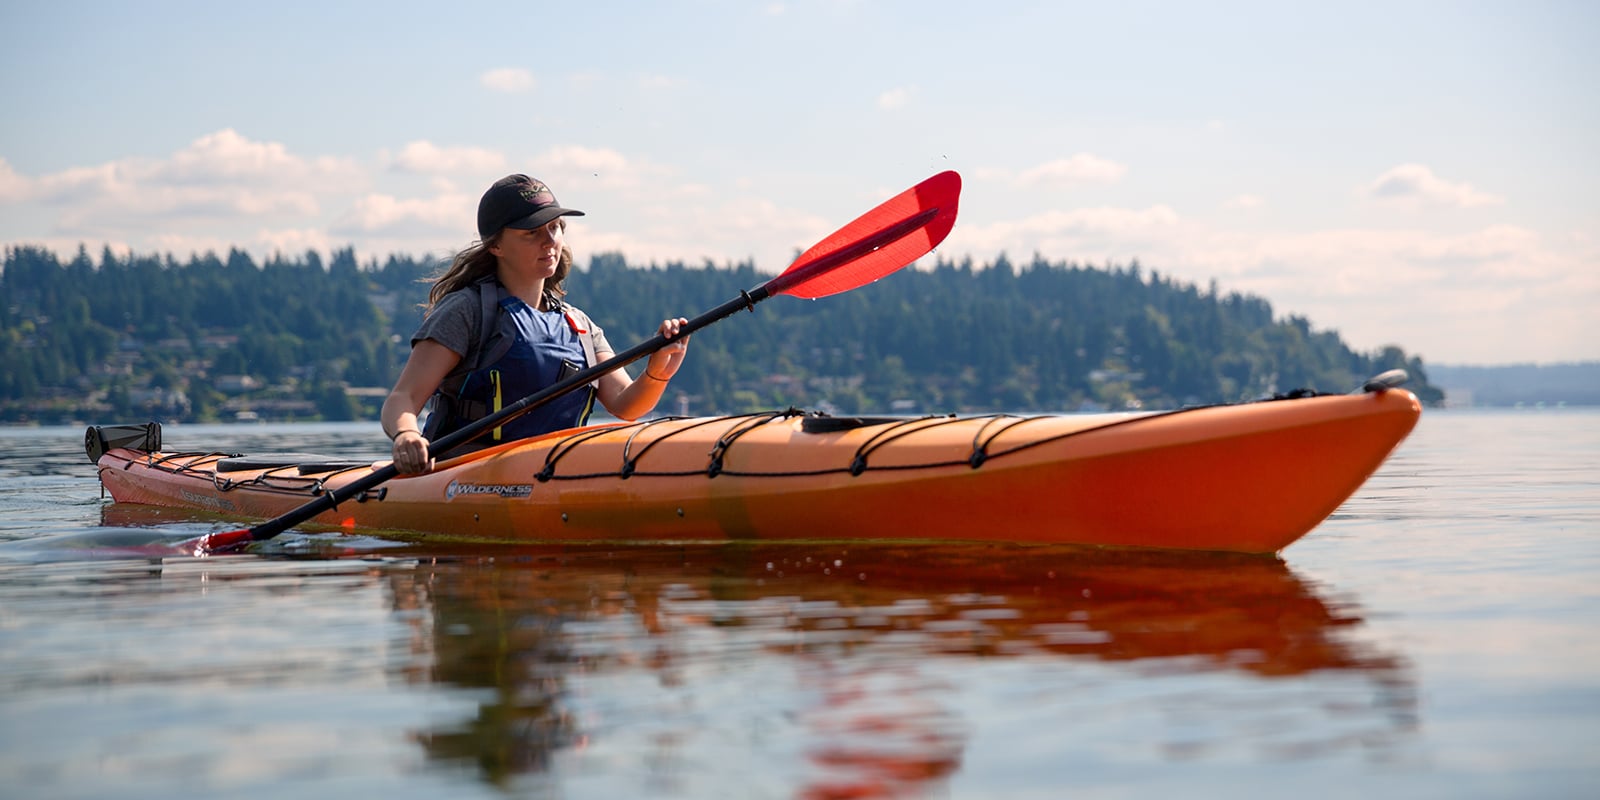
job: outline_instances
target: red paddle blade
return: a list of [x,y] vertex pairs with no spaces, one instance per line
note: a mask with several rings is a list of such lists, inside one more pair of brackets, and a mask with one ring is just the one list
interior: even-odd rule
[[200,557],[241,548],[251,542],[253,538],[250,529],[236,530],[209,534],[192,541],[192,555]]
[[769,293],[814,299],[847,291],[877,280],[909,264],[934,249],[948,234],[956,220],[961,183],[960,176],[954,171],[945,171],[929,178],[867,212],[804,252],[784,273],[766,284]]

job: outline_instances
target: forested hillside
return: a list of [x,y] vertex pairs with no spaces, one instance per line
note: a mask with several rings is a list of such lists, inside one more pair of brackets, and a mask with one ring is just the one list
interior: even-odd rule
[[[1421,362],[1394,346],[1374,353],[1352,353],[1335,332],[1315,330],[1306,318],[1277,319],[1265,299],[1177,282],[1135,265],[1106,269],[1037,260],[1018,267],[1002,256],[991,265],[939,262],[929,270],[906,269],[867,287],[819,301],[776,299],[701,331],[661,413],[736,412],[787,406],[847,413],[924,413],[1154,408],[1250,399],[1299,388],[1346,392],[1371,375],[1396,366],[1412,371],[1412,389],[1431,403],[1443,399],[1426,381]],[[78,253],[68,261],[38,248],[7,249],[0,278],[0,422],[370,418],[403,361],[436,262],[402,256],[359,263],[353,251],[256,261],[240,251],[187,258]],[[749,264],[630,267],[619,254],[597,255],[569,280],[569,300],[592,314],[619,351],[648,337],[664,315],[695,316],[770,278]]]

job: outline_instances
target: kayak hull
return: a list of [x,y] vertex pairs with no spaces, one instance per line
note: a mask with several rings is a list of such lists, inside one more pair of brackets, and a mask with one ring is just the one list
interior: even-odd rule
[[[398,477],[315,518],[315,524],[465,539],[526,541],[945,540],[1057,543],[1272,553],[1311,531],[1356,491],[1413,429],[1421,406],[1411,392],[1390,389],[1359,394],[1320,396],[1136,415],[994,416],[845,421],[785,414],[657,420],[582,428],[506,444],[442,462],[429,474]],[[274,518],[370,471],[372,464],[302,465],[313,456],[255,465],[217,453],[171,453],[118,446],[98,456],[100,480],[116,502],[204,509],[246,519]]]

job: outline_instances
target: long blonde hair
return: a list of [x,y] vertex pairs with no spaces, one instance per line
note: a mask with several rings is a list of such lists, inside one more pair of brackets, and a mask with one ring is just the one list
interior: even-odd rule
[[[432,280],[427,303],[423,305],[424,313],[429,313],[446,295],[467,287],[487,276],[495,273],[498,267],[497,257],[489,249],[497,243],[501,233],[497,233],[493,236],[476,242],[456,254],[448,266],[439,274],[426,280]],[[546,295],[558,300],[566,295],[565,280],[572,270],[573,256],[569,247],[563,243],[554,275],[546,281],[544,289]]]

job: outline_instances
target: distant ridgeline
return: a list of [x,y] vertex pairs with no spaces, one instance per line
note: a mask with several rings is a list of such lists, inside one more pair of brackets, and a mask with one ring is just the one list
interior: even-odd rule
[[[1420,360],[1393,346],[1374,353],[1353,353],[1333,331],[1315,331],[1304,317],[1275,318],[1267,300],[1174,281],[1137,265],[1104,269],[1038,260],[1018,268],[1003,256],[984,268],[941,260],[930,270],[907,269],[866,287],[814,303],[783,299],[695,333],[691,355],[657,413],[700,415],[793,407],[837,413],[1067,412],[1077,410],[1163,408],[1260,398],[1300,388],[1343,393],[1387,368],[1409,369],[1412,389],[1428,403],[1442,403],[1443,394],[1429,385]],[[237,249],[224,256],[119,256],[106,249],[97,261],[83,249],[65,263],[49,250],[7,249],[0,278],[0,422],[202,421],[246,419],[371,420],[402,365],[436,261],[402,256],[360,264],[352,250],[256,262]],[[601,254],[568,280],[569,300],[594,316],[618,351],[646,339],[668,314],[693,317],[771,278],[749,264],[630,267],[619,254]]]
[[1435,384],[1449,390],[1449,406],[1509,407],[1530,406],[1600,406],[1600,362],[1585,362],[1538,365],[1528,364],[1496,366],[1434,366],[1429,368]]

